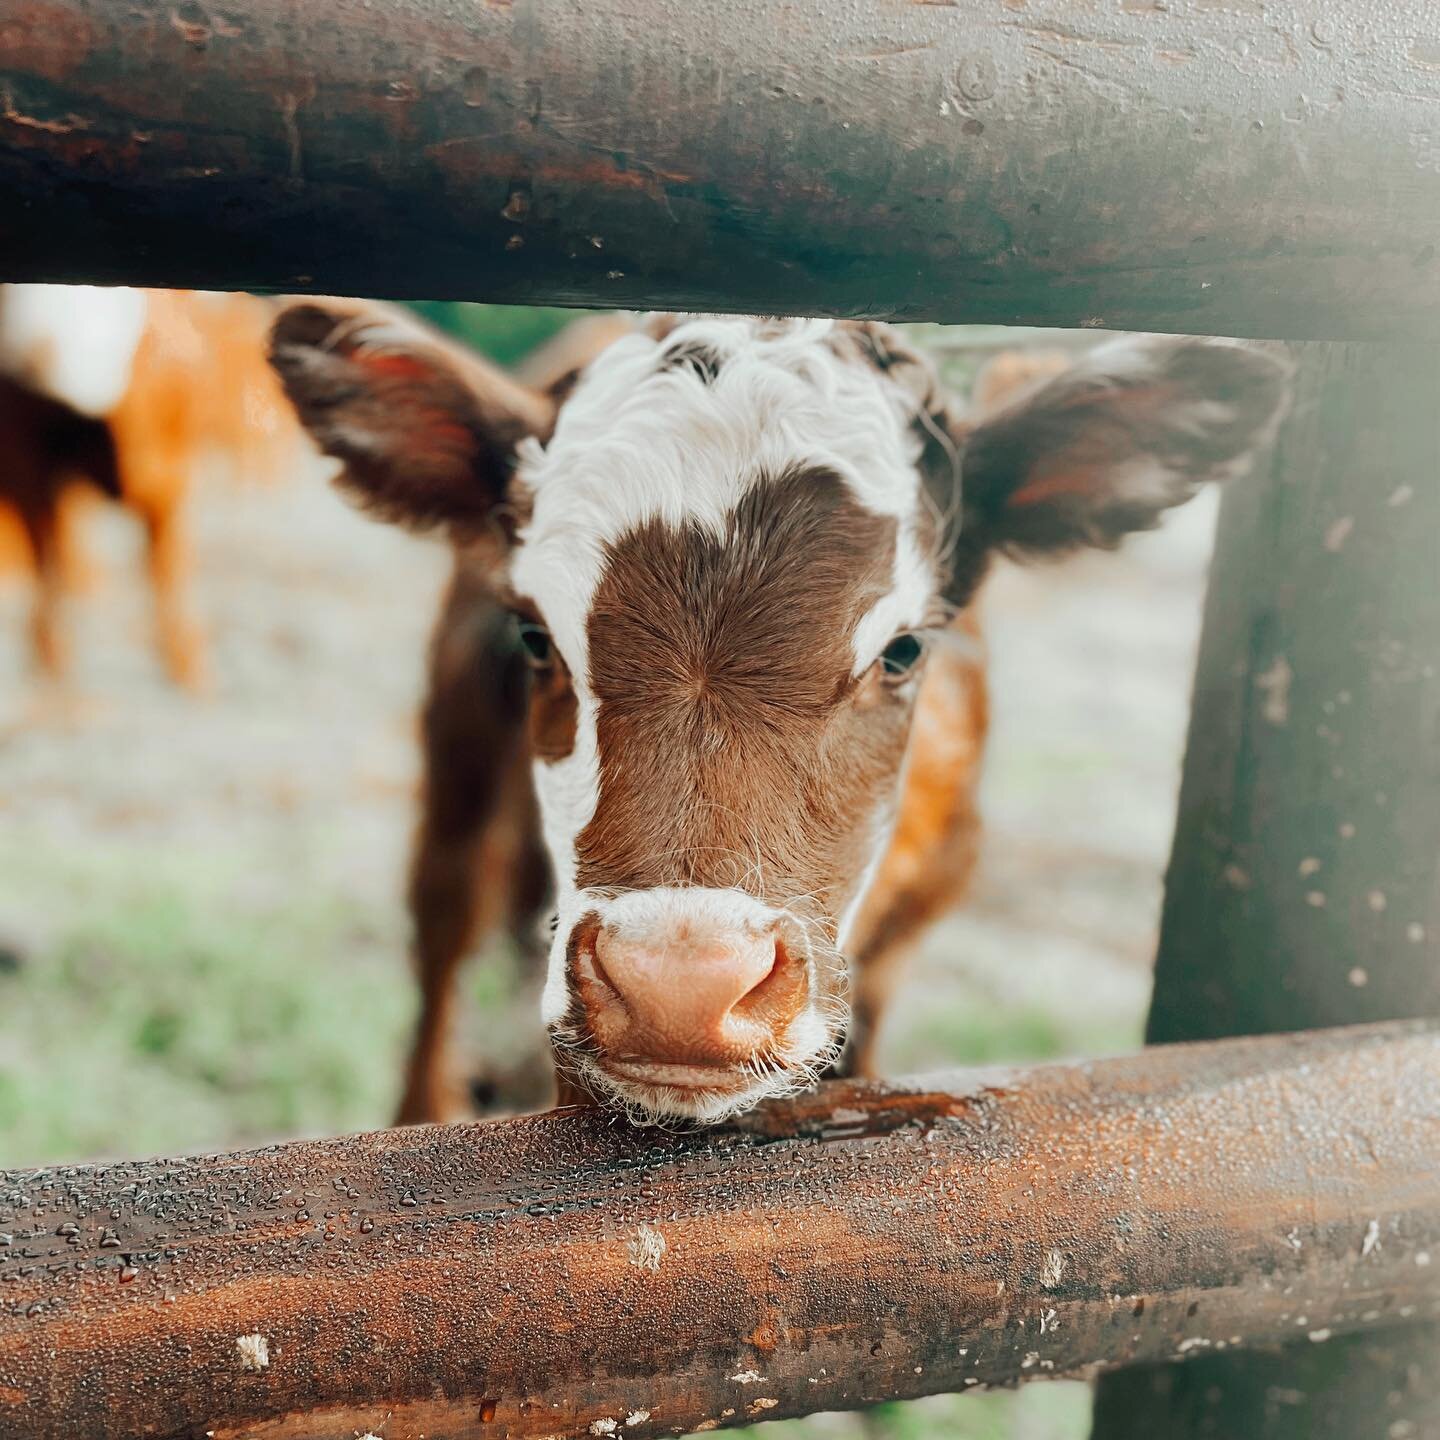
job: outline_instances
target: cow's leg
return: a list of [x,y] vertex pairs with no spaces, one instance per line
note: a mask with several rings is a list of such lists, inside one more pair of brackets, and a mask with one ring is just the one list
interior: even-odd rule
[[64,591],[63,558],[59,520],[58,491],[27,498],[19,508],[22,527],[31,554],[35,578],[30,627],[34,657],[40,670],[52,678],[60,678],[66,667],[66,650],[61,624]]
[[975,617],[968,611],[955,624],[956,648],[941,645],[929,661],[918,700],[905,779],[894,835],[861,911],[849,943],[852,977],[850,1037],[837,1071],[847,1075],[872,1075],[880,1023],[906,959],[929,927],[964,898],[974,866],[980,834],[976,798],[987,725],[987,696],[984,666]]
[[524,724],[526,681],[523,664],[510,645],[507,615],[484,588],[482,577],[459,564],[432,642],[429,691],[423,727],[425,769],[422,816],[413,859],[409,894],[421,1006],[398,1117],[401,1124],[450,1118],[464,1107],[448,1063],[448,1044],[457,970],[469,949],[502,924],[517,929],[524,892],[541,894],[532,909],[543,903],[543,884],[533,873],[539,842],[525,750]]
[[140,511],[147,538],[147,564],[153,592],[157,645],[168,674],[174,682],[191,691],[202,691],[206,684],[206,661],[202,633],[190,614],[186,598],[191,566],[189,543],[180,503],[145,504]]
[[854,965],[849,1042],[837,1069],[841,1075],[875,1075],[875,1058],[880,1025],[907,960],[929,927],[963,900],[975,864],[978,822],[973,827],[960,826],[939,850],[931,853],[926,876],[892,892],[872,931],[857,950]]

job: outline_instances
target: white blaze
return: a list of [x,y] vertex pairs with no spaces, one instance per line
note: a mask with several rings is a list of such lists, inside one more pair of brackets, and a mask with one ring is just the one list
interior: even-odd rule
[[0,369],[88,415],[104,418],[114,409],[125,392],[146,319],[147,301],[143,292],[125,288],[39,284],[14,284],[0,288]]

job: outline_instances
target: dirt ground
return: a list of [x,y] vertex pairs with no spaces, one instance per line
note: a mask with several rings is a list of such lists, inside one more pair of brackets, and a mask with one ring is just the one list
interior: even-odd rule
[[[134,527],[122,512],[96,511],[86,531],[101,572],[92,590],[70,601],[74,679],[60,690],[35,684],[22,646],[26,591],[16,577],[0,577],[0,1165],[232,1145],[282,1135],[364,1128],[387,1121],[412,1004],[400,896],[416,778],[415,715],[426,635],[447,567],[443,547],[382,528],[349,512],[310,460],[274,486],[241,488],[209,474],[195,488],[196,610],[210,638],[213,688],[201,699],[165,682],[152,648]],[[1214,506],[1205,500],[1120,552],[997,574],[986,596],[995,720],[984,795],[988,833],[973,901],[927,940],[885,1034],[891,1070],[1123,1049],[1139,1040],[1174,806]],[[806,1434],[968,1435],[1053,1440],[1084,1433],[1083,1387],[1049,1386],[952,1409],[953,1399],[807,1423]],[[527,1042],[535,1027],[498,963],[468,976],[467,1044],[475,1054]]]

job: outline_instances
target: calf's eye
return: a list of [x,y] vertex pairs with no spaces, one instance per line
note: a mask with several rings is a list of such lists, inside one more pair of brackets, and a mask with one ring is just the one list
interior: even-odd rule
[[911,672],[922,657],[924,649],[922,641],[913,634],[905,633],[894,638],[881,653],[880,660],[883,675],[888,678],[899,679]]
[[534,668],[544,668],[551,663],[553,656],[553,643],[549,632],[543,626],[522,619],[518,624],[518,639],[528,661]]

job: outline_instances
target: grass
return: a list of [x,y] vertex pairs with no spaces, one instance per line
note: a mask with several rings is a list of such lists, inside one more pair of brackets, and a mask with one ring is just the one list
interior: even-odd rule
[[1020,1390],[932,1397],[920,1401],[882,1404],[864,1412],[812,1417],[805,1420],[776,1422],[757,1428],[757,1440],[1078,1440],[1088,1434],[1091,1406],[1089,1386],[1079,1382],[1039,1382]]
[[501,365],[513,364],[576,318],[577,311],[551,307],[515,307],[452,301],[415,301],[409,305],[431,323],[479,349]]
[[10,842],[0,846],[0,872],[29,913],[60,917],[0,975],[0,1164],[175,1152],[374,1127],[388,1114],[413,998],[408,976],[394,960],[395,922],[378,904],[372,916],[300,882],[275,904],[245,897],[253,870],[242,853],[159,850],[142,855],[92,842],[83,852]]
[[981,996],[979,1004],[956,1013],[941,1011],[911,1025],[902,1037],[904,1049],[948,1057],[946,1064],[989,1065],[1089,1054],[1106,1054],[1129,1048],[1131,1041],[1127,1026],[1090,1020],[1083,1013],[1063,1014],[1022,999],[994,1007]]

